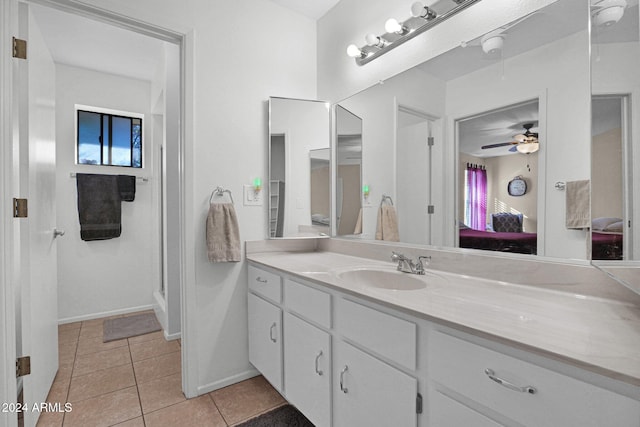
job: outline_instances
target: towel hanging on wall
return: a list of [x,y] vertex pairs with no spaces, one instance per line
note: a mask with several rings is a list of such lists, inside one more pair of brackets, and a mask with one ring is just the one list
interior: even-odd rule
[[122,201],[132,202],[135,198],[136,188],[136,176],[126,175],[117,175],[118,186]]
[[566,229],[585,229],[590,228],[590,180],[581,180],[566,182]]
[[119,237],[121,233],[121,199],[117,177],[113,175],[83,174],[77,173],[77,199],[81,239],[86,241],[111,239]]
[[206,221],[206,233],[207,253],[209,261],[214,263],[221,262],[239,262],[241,259],[241,247],[237,217],[233,203],[214,203],[212,200],[214,193],[220,196],[227,192],[232,202],[233,201],[230,190],[224,190],[219,187],[212,194],[210,200],[209,209]]

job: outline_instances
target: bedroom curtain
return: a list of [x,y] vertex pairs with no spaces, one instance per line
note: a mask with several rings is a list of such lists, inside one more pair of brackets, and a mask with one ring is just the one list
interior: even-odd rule
[[484,231],[486,227],[487,195],[487,178],[486,169],[481,165],[477,165],[467,164],[465,175],[465,224],[469,227],[476,230]]

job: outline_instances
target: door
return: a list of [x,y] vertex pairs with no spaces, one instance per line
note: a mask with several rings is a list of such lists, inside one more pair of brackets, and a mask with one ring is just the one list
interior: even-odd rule
[[428,212],[428,208],[431,203],[431,147],[428,142],[432,136],[433,122],[422,113],[405,107],[399,107],[398,114],[396,152],[397,196],[396,205],[400,238],[403,242],[419,244],[431,244],[431,216]]
[[[20,60],[14,80],[18,102],[20,172],[19,177],[20,197],[28,199],[28,218],[18,219],[20,252],[19,256],[20,286],[20,316],[16,319],[17,327],[18,354],[31,356],[31,374],[23,377],[23,387],[24,403],[31,405],[45,401],[58,368],[57,291],[57,261],[55,236],[56,216],[55,177],[56,157],[55,128],[55,66],[27,4],[19,4],[19,22],[21,38],[28,40],[28,60]],[[39,411],[25,411],[25,426],[35,426],[40,415]]]
[[249,355],[249,360],[278,391],[282,391],[283,350],[282,345],[282,331],[281,322],[282,314],[280,308],[250,293],[248,293],[248,300]]
[[331,357],[330,334],[288,313],[284,314],[284,358],[286,362],[284,376],[286,394],[287,400],[295,406],[317,427],[329,426],[331,412],[330,403],[331,389],[330,385],[331,371],[330,361]]
[[339,341],[336,346],[336,351],[334,359],[334,426],[339,427],[361,426],[378,427],[394,426],[399,427],[415,427],[417,423],[416,401],[417,397],[417,380],[412,377],[368,354],[363,352],[344,342]]

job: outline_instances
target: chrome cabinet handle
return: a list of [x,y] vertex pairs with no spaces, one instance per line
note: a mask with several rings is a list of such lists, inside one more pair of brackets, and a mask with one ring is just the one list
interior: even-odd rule
[[344,386],[344,374],[348,371],[348,367],[346,364],[340,374],[340,388],[343,393],[348,393],[348,388]]
[[315,359],[315,372],[320,376],[324,375],[322,370],[319,370],[319,360],[322,355],[323,355],[323,351],[321,350],[320,350]]
[[270,338],[273,343],[277,342],[277,338],[274,338],[274,331],[277,325],[275,321],[271,326],[270,329]]
[[266,283],[269,281],[266,279],[264,279],[259,276],[257,278],[256,276],[256,281],[260,282],[261,283]]
[[505,387],[515,391],[525,393],[534,394],[538,391],[532,386],[523,386],[521,387],[507,381],[496,376],[495,373],[492,369],[486,368],[485,373],[490,379],[499,384]]

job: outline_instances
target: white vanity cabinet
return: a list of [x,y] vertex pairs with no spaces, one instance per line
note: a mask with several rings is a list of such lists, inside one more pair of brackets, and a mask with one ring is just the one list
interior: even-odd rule
[[250,293],[248,296],[248,314],[249,360],[278,391],[282,392],[283,364],[282,331],[282,313],[281,309],[255,295]]

